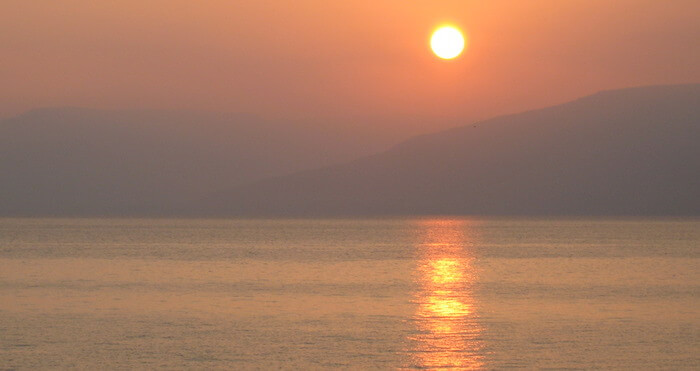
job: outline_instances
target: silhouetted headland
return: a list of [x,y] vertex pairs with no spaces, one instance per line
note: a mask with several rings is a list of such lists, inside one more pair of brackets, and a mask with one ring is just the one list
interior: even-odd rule
[[497,118],[407,140],[385,152],[342,163],[392,141],[386,133],[369,141],[372,130],[320,132],[315,128],[264,121],[250,116],[168,112],[61,109],[38,110],[0,123],[0,171],[4,176],[0,195],[0,216],[168,215],[173,216],[334,216],[431,214],[532,215],[700,215],[700,84],[644,87],[602,92],[557,106]]
[[218,215],[309,216],[458,214],[505,215],[700,215],[700,84],[644,87],[601,92],[566,104],[497,118],[433,134],[415,137],[383,153],[340,165],[265,180],[213,195],[205,200],[201,212]]

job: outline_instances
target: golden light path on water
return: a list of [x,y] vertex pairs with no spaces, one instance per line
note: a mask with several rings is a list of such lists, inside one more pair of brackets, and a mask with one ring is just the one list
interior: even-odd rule
[[477,276],[473,266],[474,258],[470,248],[474,245],[467,220],[429,220],[420,222],[419,242],[416,244],[417,264],[415,279],[417,288],[414,297],[417,309],[413,319],[416,327],[416,333],[411,339],[411,367],[431,368],[479,369],[484,367],[480,336],[482,331],[476,312],[476,302],[472,292]]

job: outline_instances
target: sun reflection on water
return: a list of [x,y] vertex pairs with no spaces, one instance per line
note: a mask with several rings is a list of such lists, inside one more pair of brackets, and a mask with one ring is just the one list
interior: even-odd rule
[[411,338],[411,367],[432,368],[479,369],[484,367],[480,335],[482,331],[475,309],[475,301],[472,291],[472,287],[477,277],[473,267],[473,258],[470,249],[473,243],[468,220],[429,220],[420,222],[419,240],[416,246],[417,260],[417,268],[415,273],[416,289],[414,296],[417,309],[413,319],[417,331]]

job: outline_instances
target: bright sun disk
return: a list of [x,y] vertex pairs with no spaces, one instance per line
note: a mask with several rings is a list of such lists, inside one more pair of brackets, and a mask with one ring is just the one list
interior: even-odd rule
[[450,26],[444,26],[437,29],[432,35],[430,44],[433,51],[439,58],[446,59],[453,59],[460,55],[464,49],[465,45],[465,40],[463,35],[457,28]]

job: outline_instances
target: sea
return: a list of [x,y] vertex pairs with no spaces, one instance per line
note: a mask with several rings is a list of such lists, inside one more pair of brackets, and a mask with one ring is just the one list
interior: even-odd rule
[[663,219],[418,217],[365,219],[0,219],[0,370],[47,369],[443,369],[700,369],[700,219]]

